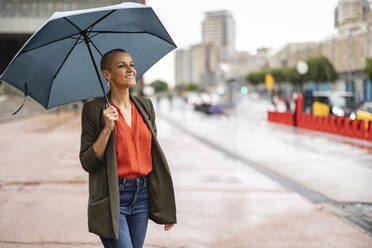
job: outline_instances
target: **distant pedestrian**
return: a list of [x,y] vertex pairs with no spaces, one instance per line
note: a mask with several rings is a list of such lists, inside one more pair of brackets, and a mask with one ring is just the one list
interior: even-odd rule
[[159,110],[160,108],[160,102],[161,98],[159,94],[157,94],[156,96],[157,106]]
[[169,93],[167,97],[169,102],[170,108],[172,111],[173,107],[173,98],[172,93]]
[[111,106],[107,105],[105,96],[84,103],[82,114],[82,127],[80,153],[79,157],[83,168],[89,173],[88,230],[98,235],[105,247],[119,248],[130,247],[138,248],[143,247],[149,218],[159,224],[163,224],[166,231],[172,228],[176,222],[176,209],[173,185],[166,159],[157,139],[157,133],[154,108],[151,99],[130,94],[129,88],[136,85],[136,72],[131,55],[127,51],[120,49],[115,49],[105,53],[101,59],[101,70],[111,89],[106,96],[110,100]]
[[290,111],[290,103],[287,97],[285,96],[283,100],[286,107],[286,111]]

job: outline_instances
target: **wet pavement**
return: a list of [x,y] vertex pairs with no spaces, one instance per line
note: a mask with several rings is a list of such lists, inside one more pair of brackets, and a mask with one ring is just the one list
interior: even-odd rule
[[[218,128],[220,124],[210,126],[211,120],[201,116],[195,117],[194,113],[175,109],[166,116],[166,104],[156,106],[157,116],[158,137],[169,163],[175,186],[178,222],[170,231],[164,232],[163,226],[150,221],[144,247],[372,247],[372,237],[340,218],[324,204],[314,204],[297,193],[282,186],[263,174],[176,127],[168,118],[189,128],[193,125],[202,133],[206,132],[207,137],[225,136],[226,132]],[[88,232],[87,225],[86,207],[88,195],[87,173],[82,169],[78,157],[80,138],[80,112],[61,112],[58,116],[54,114],[47,114],[0,124],[0,152],[2,158],[0,164],[0,247],[102,247],[98,237]],[[251,135],[243,134],[239,137],[246,137],[252,143],[244,152],[258,158],[254,144],[265,142],[257,140],[259,133],[254,127],[261,127],[253,122],[240,130],[252,131]],[[351,151],[364,155],[359,160],[368,171],[368,149],[358,147]],[[293,132],[282,131],[277,137],[292,139]],[[270,159],[265,151],[261,160],[266,163],[275,159],[272,152]],[[219,137],[228,147],[232,137]],[[225,121],[225,131],[231,126],[231,122]],[[290,156],[283,154],[281,164]],[[300,166],[304,160],[299,160],[296,165]],[[193,122],[199,117],[204,121]],[[296,170],[302,178],[301,170]],[[280,143],[274,140],[268,143]],[[360,174],[354,174],[354,178]]]

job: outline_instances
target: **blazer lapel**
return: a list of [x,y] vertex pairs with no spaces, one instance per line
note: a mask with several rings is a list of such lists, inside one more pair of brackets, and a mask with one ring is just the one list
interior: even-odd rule
[[134,97],[131,93],[130,96],[131,100],[132,99],[141,115],[144,121],[150,130],[151,130],[152,136],[154,135],[154,131],[152,127],[152,125],[150,121],[150,117],[147,113],[145,109],[144,109],[142,104],[146,104],[144,103],[141,104],[140,101],[143,101],[141,100],[135,96]]

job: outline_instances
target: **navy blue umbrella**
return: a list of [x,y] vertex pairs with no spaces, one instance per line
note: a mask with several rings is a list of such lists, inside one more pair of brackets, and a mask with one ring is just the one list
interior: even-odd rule
[[[29,95],[47,109],[64,104],[104,95],[109,106],[111,105],[106,96],[106,92],[109,88],[106,83],[101,82],[105,80],[98,66],[103,54],[114,48],[122,48],[129,52],[132,56],[137,73],[136,80],[140,78],[149,68],[164,56],[177,47],[151,7],[138,3],[126,2],[121,4],[97,8],[72,11],[55,12],[43,26],[30,37],[18,52],[0,77],[0,79],[24,92],[25,98]],[[19,111],[22,106],[13,114]]]

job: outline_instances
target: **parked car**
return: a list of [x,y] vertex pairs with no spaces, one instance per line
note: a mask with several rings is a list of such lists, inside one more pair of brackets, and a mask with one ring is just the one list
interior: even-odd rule
[[367,130],[368,126],[368,121],[372,121],[372,101],[367,101],[369,102],[365,102],[360,105],[356,113],[356,118],[359,120],[365,120],[365,127]]
[[199,94],[200,93],[194,92],[188,92],[184,95],[184,99],[186,103],[191,104],[198,104],[202,103],[202,100]]
[[352,119],[356,119],[356,112],[358,108],[359,104],[358,100],[352,92],[345,92],[341,91],[333,92],[326,92],[316,91],[312,93],[312,98],[311,102],[313,103],[316,101],[328,105],[330,108],[330,114],[341,117],[348,116]]
[[204,102],[204,103],[199,104],[195,104],[194,107],[194,108],[196,111],[200,111],[208,115],[219,114],[223,114],[223,109],[219,106],[218,105]]

